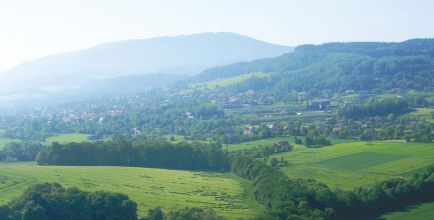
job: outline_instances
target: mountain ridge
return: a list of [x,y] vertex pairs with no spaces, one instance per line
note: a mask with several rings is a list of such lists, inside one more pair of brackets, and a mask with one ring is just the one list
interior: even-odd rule
[[104,43],[87,49],[52,55],[23,63],[11,69],[0,74],[1,92],[18,90],[21,87],[68,86],[80,86],[92,82],[119,76],[148,74],[162,72],[172,74],[183,74],[194,75],[207,68],[236,62],[245,61],[277,56],[285,53],[292,52],[293,48],[291,47],[268,43],[244,36],[226,32],[213,33],[209,32],[189,35],[182,35],[171,37],[158,37],[146,39],[136,39]]

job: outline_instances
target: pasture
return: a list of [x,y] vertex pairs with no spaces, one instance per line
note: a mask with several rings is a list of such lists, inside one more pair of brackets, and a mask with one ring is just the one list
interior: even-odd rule
[[[226,78],[220,78],[205,82],[200,84],[206,84],[206,86],[200,88],[207,88],[212,90],[216,88],[217,86],[224,87],[234,84],[239,83],[250,78],[251,77],[255,76],[256,77],[262,78],[267,77],[272,75],[272,73],[265,73],[257,72],[259,73],[254,73],[246,74],[238,76]],[[199,84],[195,84],[198,85],[200,85]]]
[[[273,137],[275,138],[271,138],[254,141],[241,143],[237,144],[229,144],[228,149],[229,147],[229,151],[234,151],[246,149],[250,149],[257,146],[261,145],[263,146],[272,145],[278,142],[283,141],[287,141],[293,146],[295,145],[294,141],[294,137]],[[355,142],[352,140],[332,139],[330,139],[330,140],[332,144],[344,143]],[[305,137],[299,136],[300,137],[296,137],[304,142]]]
[[[224,173],[193,171],[185,171],[130,167],[95,166],[91,167],[81,166],[38,166],[34,163],[17,163],[15,164],[0,164],[0,204],[5,204],[22,193],[29,185],[41,182],[58,182],[65,187],[77,187],[82,190],[95,191],[101,190],[126,194],[137,203],[139,216],[146,216],[149,209],[160,205],[165,213],[174,210],[186,207],[193,207],[212,208],[219,214],[233,219],[241,217],[246,218],[259,215],[264,208],[255,202],[252,197],[253,189],[250,183],[237,177],[230,173]],[[243,200],[243,194],[247,188],[248,195],[247,199]]]
[[433,120],[432,114],[434,114],[434,109],[422,108],[415,108],[415,111],[405,114],[411,117],[416,117],[420,119],[418,120],[426,120],[427,122],[434,123],[434,118]]
[[377,181],[381,181],[389,178],[405,177],[411,177],[414,173],[423,172],[430,166],[434,165],[434,144],[426,144],[399,142],[373,142],[369,145],[364,142],[353,142],[351,143],[342,143],[331,146],[319,148],[309,148],[298,146],[291,151],[274,155],[273,156],[278,158],[282,157],[289,162],[289,166],[282,169],[285,174],[292,178],[312,178],[318,181],[326,184],[332,189],[337,186],[343,189],[350,190],[357,186],[368,187]]
[[421,220],[432,219],[434,215],[434,203],[422,203],[424,204],[419,204],[411,206],[406,207],[405,209],[401,210],[395,212],[387,213],[377,218],[371,219],[374,220],[406,220],[410,219],[415,220]]
[[50,137],[46,139],[46,142],[50,143],[53,142],[65,143],[72,142],[79,142],[88,141],[89,134],[82,134],[76,133],[72,133],[70,134],[62,134],[55,136]]

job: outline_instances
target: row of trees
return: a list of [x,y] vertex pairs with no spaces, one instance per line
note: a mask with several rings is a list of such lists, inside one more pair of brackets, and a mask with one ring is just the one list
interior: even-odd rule
[[402,99],[397,98],[393,99],[387,99],[364,105],[353,105],[346,108],[340,111],[339,114],[340,116],[344,116],[352,118],[355,117],[368,117],[383,116],[387,116],[390,114],[401,114],[409,112],[411,110],[407,102]]
[[133,166],[159,168],[194,170],[229,170],[229,161],[226,155],[221,148],[221,144],[203,144],[197,143],[193,146],[186,142],[174,143],[170,143],[166,141],[151,140],[134,141],[123,139],[108,141],[73,143],[60,144],[55,142],[37,155],[36,162],[40,165],[45,165],[98,166],[102,165],[123,166]]
[[40,151],[44,149],[44,147],[40,142],[30,141],[23,141],[21,142],[12,142],[6,143],[4,147],[0,150],[0,161],[8,162],[29,161],[34,161],[37,155]]

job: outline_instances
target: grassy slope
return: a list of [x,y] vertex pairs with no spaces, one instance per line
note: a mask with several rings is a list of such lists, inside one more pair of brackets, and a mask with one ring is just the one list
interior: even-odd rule
[[79,142],[88,141],[88,139],[87,138],[91,135],[87,134],[71,133],[73,134],[63,134],[55,136],[50,137],[46,139],[46,142],[50,143],[53,142],[67,143],[68,142]]
[[[236,84],[248,79],[253,76],[259,77],[260,78],[267,77],[272,75],[272,73],[267,73],[257,72],[259,73],[254,73],[246,74],[238,76],[226,78],[220,78],[205,82],[192,85],[202,85],[206,84],[206,86],[202,87],[198,87],[198,89],[203,89],[207,88],[212,90],[216,88],[217,85],[221,87],[227,87],[225,86]],[[186,93],[192,91],[190,90],[184,90],[180,93]]]
[[423,220],[432,219],[434,215],[434,203],[422,203],[424,204],[420,204],[412,206],[406,207],[406,209],[390,213],[385,214],[380,217],[373,219],[374,220],[406,220],[410,219],[415,220]]
[[[288,141],[291,145],[295,145],[294,141],[294,137],[274,137],[276,138],[271,138],[260,140],[248,142],[237,144],[231,144],[227,147],[229,147],[229,151],[233,151],[245,149],[249,149],[260,145],[264,146],[269,145],[282,141]],[[331,143],[334,144],[342,143],[355,142],[351,140],[350,140],[330,139]],[[303,141],[304,143],[304,137],[299,136],[301,137],[296,137],[299,139]]]
[[355,142],[338,144],[328,147],[310,149],[303,147],[296,147],[293,151],[274,155],[279,158],[282,157],[289,162],[291,166],[283,169],[284,173],[293,178],[313,178],[328,185],[332,189],[336,186],[349,190],[359,186],[370,186],[376,181],[380,181],[388,178],[401,177],[399,176],[408,177],[415,173],[423,170],[429,166],[434,164],[434,145],[430,144],[419,144],[400,142],[373,142],[370,146],[363,142]]
[[[100,190],[125,193],[138,204],[138,210],[139,216],[145,216],[149,208],[161,206],[165,212],[185,207],[195,207],[212,208],[219,214],[232,218],[256,216],[265,209],[252,199],[253,188],[247,181],[242,180],[230,173],[218,173],[195,171],[183,171],[130,167],[119,167],[101,166],[91,167],[69,166],[38,166],[33,163],[19,163],[15,164],[0,164],[0,204],[5,204],[13,198],[19,196],[29,185],[40,182],[58,182],[65,187],[75,186],[83,190],[95,191]],[[247,187],[250,197],[247,201],[242,201],[242,194]]]

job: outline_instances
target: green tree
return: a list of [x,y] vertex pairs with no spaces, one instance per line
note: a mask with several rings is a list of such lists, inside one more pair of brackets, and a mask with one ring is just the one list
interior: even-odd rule
[[271,167],[276,167],[278,163],[279,162],[277,158],[273,157],[273,159],[272,157],[270,163]]

